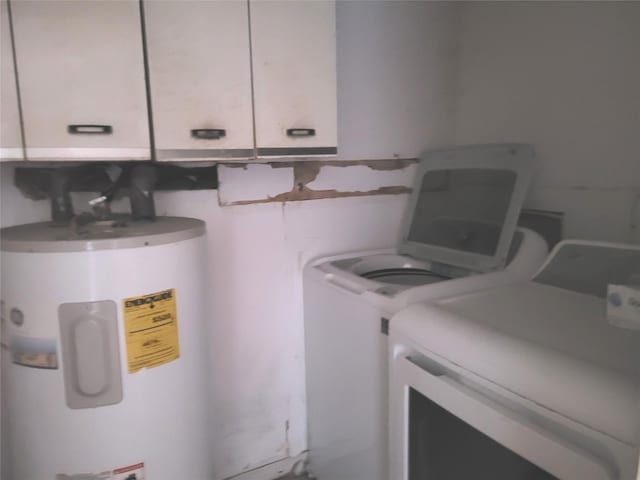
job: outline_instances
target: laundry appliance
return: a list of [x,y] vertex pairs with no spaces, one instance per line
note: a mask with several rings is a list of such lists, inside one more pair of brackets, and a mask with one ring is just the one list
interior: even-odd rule
[[2,414],[3,480],[173,480],[177,478],[211,479],[207,418],[206,291],[206,246],[204,221],[189,218],[159,217],[154,221],[133,221],[130,217],[84,223],[76,220],[69,223],[47,222],[10,227],[1,230],[2,362]]
[[608,286],[640,284],[640,246],[568,240],[557,245],[539,273],[532,280],[439,300],[428,305],[420,303],[409,306],[393,316],[390,331],[390,478],[396,480],[461,479],[600,480],[636,480],[640,442],[640,331],[620,327],[607,318]]
[[534,153],[530,146],[518,144],[501,144],[462,147],[425,153],[421,158],[398,245],[388,249],[341,254],[312,261],[304,269],[304,300],[308,431],[310,470],[321,480],[387,480],[387,332],[389,320],[394,313],[409,304],[512,283],[532,276],[546,258],[547,248],[543,239],[531,230],[515,228],[529,180]]

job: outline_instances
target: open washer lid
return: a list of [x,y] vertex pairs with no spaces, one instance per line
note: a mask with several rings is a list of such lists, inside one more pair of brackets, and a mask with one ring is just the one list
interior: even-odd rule
[[427,261],[457,266],[478,272],[497,270],[504,267],[531,175],[531,164],[535,155],[532,147],[524,144],[493,144],[461,147],[424,153],[421,157],[412,194],[404,221],[399,249],[401,253]]

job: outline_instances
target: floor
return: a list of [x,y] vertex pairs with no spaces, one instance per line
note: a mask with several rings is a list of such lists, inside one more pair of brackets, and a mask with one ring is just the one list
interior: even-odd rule
[[287,474],[287,475],[280,477],[275,480],[311,480],[311,477],[309,477],[305,475],[301,475]]

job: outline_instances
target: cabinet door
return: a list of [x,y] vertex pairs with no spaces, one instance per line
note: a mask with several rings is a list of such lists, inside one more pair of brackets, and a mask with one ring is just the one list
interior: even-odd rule
[[254,145],[252,119],[248,8],[247,2],[236,1],[145,0],[144,4],[154,133],[157,159],[162,160],[177,160],[252,157]]
[[0,102],[0,160],[23,160],[23,153],[17,91],[16,87],[9,19],[8,14],[8,3],[4,0],[0,2]]
[[256,141],[258,155],[262,156],[335,154],[337,142],[336,127],[336,55],[335,32],[335,1],[288,1],[250,0],[250,7]]
[[135,0],[86,0],[78,1],[42,0],[11,0],[17,64],[19,74],[27,159],[56,160],[81,159],[89,160],[130,159],[149,159],[150,152],[139,3]]

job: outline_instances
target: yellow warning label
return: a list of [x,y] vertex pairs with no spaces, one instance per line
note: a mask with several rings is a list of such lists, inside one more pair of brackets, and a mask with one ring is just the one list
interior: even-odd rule
[[143,368],[149,368],[159,366],[179,358],[179,346],[177,322],[175,288],[138,297],[123,299],[125,333],[129,373],[133,373]]

